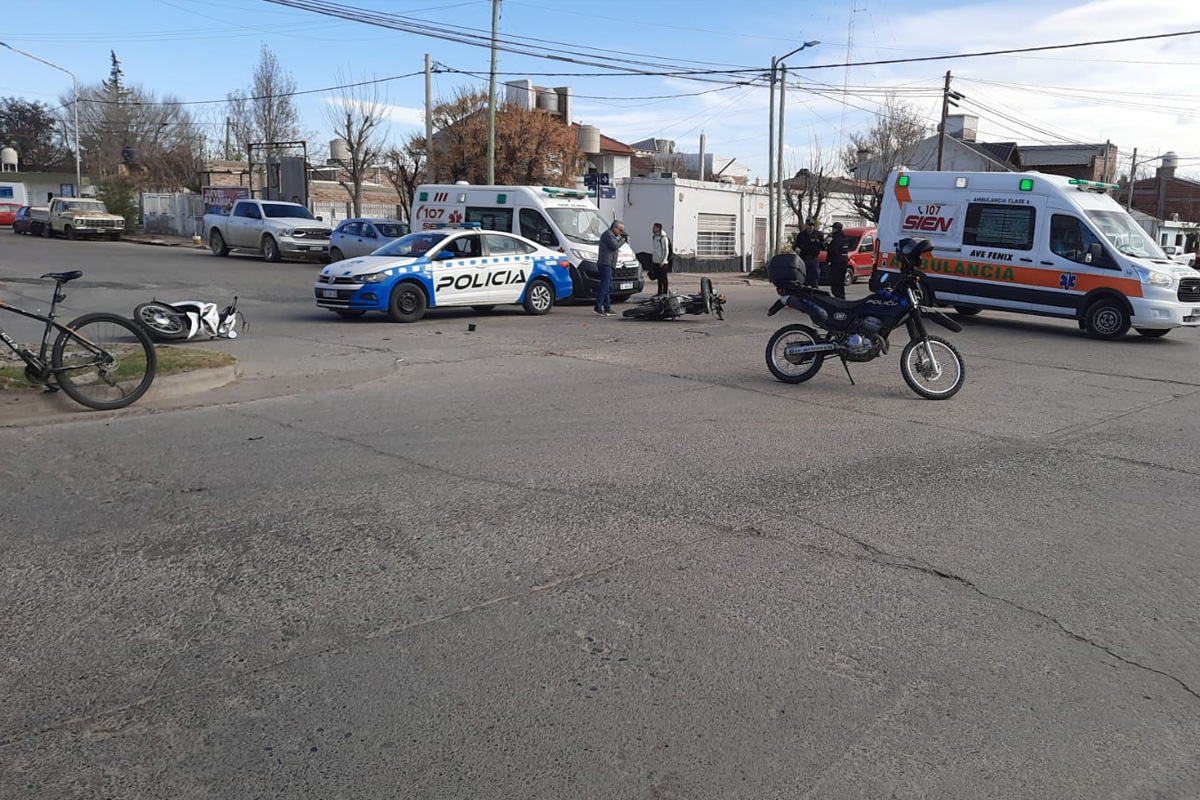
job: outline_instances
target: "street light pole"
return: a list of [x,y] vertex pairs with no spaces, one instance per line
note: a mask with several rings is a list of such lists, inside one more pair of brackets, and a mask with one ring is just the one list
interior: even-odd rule
[[74,120],[76,176],[75,192],[78,197],[82,192],[81,179],[78,109],[78,82],[74,73],[63,67],[11,46],[1,41],[1,45],[12,51],[30,58],[43,64],[61,71],[69,75],[72,79],[74,100],[73,104]]
[[[770,102],[768,174],[768,238],[770,250],[769,256],[773,256],[781,246],[783,195],[782,176],[783,158],[784,102],[783,95],[786,91],[786,66],[782,64],[785,59],[807,48],[819,45],[820,41],[809,41],[781,56],[773,57],[769,76],[770,88]],[[780,86],[779,121],[779,139],[777,148],[775,138],[775,85],[781,70],[784,78]]]

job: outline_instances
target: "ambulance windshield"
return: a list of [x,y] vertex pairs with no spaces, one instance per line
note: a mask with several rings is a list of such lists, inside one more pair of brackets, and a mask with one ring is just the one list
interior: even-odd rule
[[610,223],[593,208],[557,207],[551,207],[545,209],[562,234],[574,242],[589,244],[597,244],[604,231],[609,227]]
[[1165,255],[1159,247],[1129,215],[1123,211],[1087,210],[1087,215],[1106,239],[1124,255],[1135,257],[1165,260]]

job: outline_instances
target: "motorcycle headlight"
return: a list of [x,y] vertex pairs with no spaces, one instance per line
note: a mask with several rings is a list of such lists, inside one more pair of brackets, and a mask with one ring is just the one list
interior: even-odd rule
[[386,277],[383,273],[377,272],[375,273],[364,274],[354,276],[354,281],[366,284],[372,284],[381,283]]

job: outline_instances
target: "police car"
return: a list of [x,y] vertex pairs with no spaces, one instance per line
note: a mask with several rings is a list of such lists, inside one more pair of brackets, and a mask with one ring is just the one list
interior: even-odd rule
[[394,322],[413,322],[422,318],[429,307],[469,306],[484,312],[499,304],[521,304],[526,312],[535,316],[549,312],[555,303],[572,295],[573,287],[568,261],[563,255],[515,234],[481,229],[477,224],[472,227],[434,229],[412,233],[387,244],[367,256],[338,261],[323,268],[314,288],[317,305],[347,317],[357,317],[369,311],[385,311]]

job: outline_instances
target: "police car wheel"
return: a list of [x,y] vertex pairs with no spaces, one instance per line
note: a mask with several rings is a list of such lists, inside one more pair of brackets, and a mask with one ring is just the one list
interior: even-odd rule
[[390,319],[395,322],[414,322],[422,318],[427,307],[427,303],[424,292],[420,286],[410,281],[403,281],[394,288],[390,297],[388,312]]
[[1089,336],[1100,339],[1111,340],[1123,337],[1129,330],[1131,323],[1130,317],[1120,303],[1112,299],[1101,299],[1089,306],[1084,315],[1085,330]]
[[554,303],[554,292],[552,287],[547,281],[538,279],[530,283],[527,289],[523,307],[526,313],[532,315],[543,315],[550,311]]

